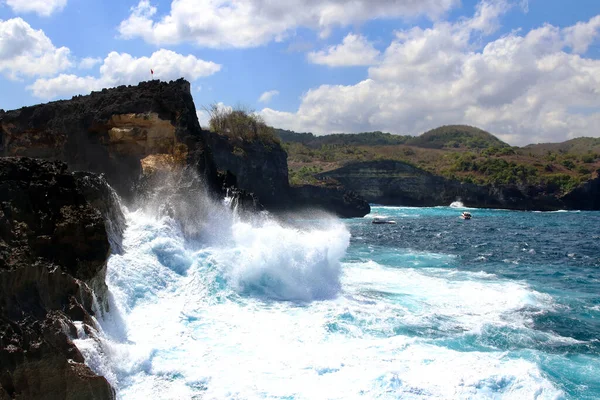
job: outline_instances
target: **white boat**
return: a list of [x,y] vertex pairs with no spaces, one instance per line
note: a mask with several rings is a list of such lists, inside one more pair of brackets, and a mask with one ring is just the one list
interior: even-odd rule
[[465,211],[465,212],[462,213],[461,218],[466,220],[470,220],[472,217],[470,213]]
[[396,224],[396,222],[392,220],[387,219],[383,217],[375,217],[372,222],[374,224]]

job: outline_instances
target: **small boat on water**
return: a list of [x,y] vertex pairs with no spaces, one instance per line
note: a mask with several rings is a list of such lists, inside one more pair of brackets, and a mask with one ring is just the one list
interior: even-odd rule
[[468,212],[463,212],[461,216],[462,219],[469,220],[472,218],[471,214]]
[[392,220],[387,219],[382,217],[377,217],[373,219],[372,223],[375,224],[396,224],[396,222]]

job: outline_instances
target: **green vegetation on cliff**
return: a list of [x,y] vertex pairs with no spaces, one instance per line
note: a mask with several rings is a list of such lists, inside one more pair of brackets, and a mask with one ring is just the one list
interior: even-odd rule
[[226,136],[234,141],[244,141],[248,142],[257,141],[261,142],[266,145],[276,143],[280,143],[280,139],[275,134],[275,130],[266,124],[260,115],[242,108],[230,109],[220,107],[215,103],[204,109],[209,115],[209,127],[211,131],[223,136]]
[[372,132],[356,134],[319,136],[278,130],[276,132],[283,142],[283,146],[288,153],[289,180],[294,184],[319,183],[315,175],[339,168],[350,163],[367,161],[394,160],[408,163],[431,173],[462,182],[493,185],[516,184],[545,185],[550,192],[565,193],[591,178],[600,168],[600,139],[590,138],[575,139],[564,143],[532,145],[521,148],[509,146],[489,133],[477,128],[462,126],[445,126],[430,131],[418,137],[397,136],[379,132]]

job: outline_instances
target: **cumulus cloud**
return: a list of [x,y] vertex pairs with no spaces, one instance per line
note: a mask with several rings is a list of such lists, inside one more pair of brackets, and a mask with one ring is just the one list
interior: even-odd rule
[[140,37],[152,44],[174,44],[184,42],[190,42],[209,47],[254,47],[273,41],[281,41],[297,28],[304,27],[317,30],[325,37],[331,29],[337,26],[346,26],[376,18],[412,17],[422,15],[436,19],[455,6],[460,5],[460,0],[355,0],[351,2],[344,0],[290,0],[284,1],[262,0],[241,0],[233,2],[226,0],[172,0],[170,13],[161,17],[157,16],[157,8],[151,4],[149,0],[141,0],[131,11],[130,16],[119,25],[119,32],[123,38],[133,38]]
[[474,16],[454,23],[438,22],[428,29],[416,28],[398,32],[395,39],[384,52],[381,63],[370,68],[368,78],[354,85],[325,85],[309,90],[303,97],[297,113],[289,113],[266,108],[261,113],[268,123],[277,127],[317,133],[352,132],[379,130],[405,134],[418,134],[443,124],[462,123],[479,126],[514,144],[561,140],[581,136],[600,136],[597,126],[600,121],[600,61],[580,55],[597,36],[596,26],[598,17],[565,29],[544,25],[525,33],[513,32],[479,46],[482,36],[490,32],[489,26],[497,26],[498,19],[507,8],[500,6],[490,7],[491,2],[482,2]]
[[354,66],[368,66],[376,63],[380,52],[363,36],[350,33],[344,38],[342,43],[338,45],[332,46],[325,50],[308,53],[307,58],[311,63],[325,65],[333,67]]
[[16,13],[36,13],[42,16],[49,16],[55,12],[62,10],[66,5],[68,0],[6,0],[6,4]]
[[66,69],[72,65],[70,58],[70,50],[65,47],[56,48],[42,30],[35,30],[21,18],[14,18],[4,21],[0,20],[0,73],[13,80],[35,76],[49,76]]
[[85,93],[95,90],[125,84],[136,84],[151,77],[150,70],[154,69],[154,77],[163,80],[171,80],[184,77],[191,81],[214,74],[220,70],[221,66],[215,63],[199,59],[192,55],[185,56],[169,50],[162,49],[155,52],[149,57],[134,57],[126,53],[111,52],[104,60],[100,68],[100,77],[84,76],[79,76],[71,74],[64,74],[48,79],[38,79],[28,88],[37,97],[47,99],[62,96]]
[[88,57],[81,59],[78,64],[78,68],[81,69],[90,69],[94,67],[102,62],[102,59],[100,58],[99,58]]
[[273,97],[279,95],[279,91],[277,90],[270,90],[272,91],[267,91],[262,94],[259,99],[259,102],[267,103],[271,101]]
[[600,14],[587,22],[580,22],[575,25],[564,30],[565,38],[567,45],[571,47],[575,53],[583,54],[586,53],[590,45],[597,39],[600,28]]

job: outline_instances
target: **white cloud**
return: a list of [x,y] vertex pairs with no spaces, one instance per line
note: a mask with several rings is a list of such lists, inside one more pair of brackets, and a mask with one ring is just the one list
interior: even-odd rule
[[40,76],[49,76],[66,69],[72,65],[70,58],[70,50],[65,47],[56,48],[42,30],[35,30],[21,18],[15,18],[4,21],[0,20],[0,72],[10,79],[15,80],[25,77]]
[[[590,33],[598,18],[564,29],[546,25],[523,34],[514,32],[489,42],[481,48],[478,44],[490,25],[495,25],[504,8],[497,8],[495,13],[482,13],[484,2],[474,18],[453,23],[439,22],[428,29],[415,28],[400,32],[383,54],[381,64],[369,68],[369,78],[354,85],[325,85],[309,90],[303,97],[298,111],[294,113],[282,112],[266,108],[261,113],[268,123],[277,127],[317,133],[352,132],[379,130],[405,134],[417,134],[444,124],[463,123],[479,126],[514,144],[548,141],[558,141],[580,136],[600,136],[597,126],[600,121],[600,60],[582,57],[579,52],[584,51],[594,34]],[[485,25],[479,18],[487,20]]]
[[271,101],[273,97],[279,95],[279,91],[275,90],[270,90],[272,91],[267,91],[263,93],[260,97],[258,101],[260,102],[267,103]]
[[315,52],[310,52],[307,56],[310,63],[326,65],[333,67],[350,66],[366,66],[375,64],[379,55],[379,51],[364,37],[360,35],[348,34],[343,40],[342,44],[330,47],[326,50]]
[[460,0],[354,0],[350,2],[346,0],[288,0],[284,1],[264,0],[240,0],[233,2],[229,0],[172,0],[170,14],[157,18],[157,8],[151,4],[149,0],[141,0],[131,11],[129,18],[121,22],[119,29],[121,36],[125,38],[141,37],[147,42],[155,44],[174,44],[184,42],[190,42],[209,47],[254,47],[273,41],[280,41],[292,33],[296,28],[305,27],[318,30],[324,37],[333,27],[346,26],[376,18],[387,18],[410,17],[425,15],[435,20],[455,6],[460,5]]
[[81,59],[78,65],[79,70],[80,69],[90,69],[94,67],[102,62],[102,58],[97,58],[88,57]]
[[589,46],[597,39],[600,29],[600,14],[587,22],[580,22],[575,25],[564,30],[566,43],[572,48],[575,53],[583,54],[587,52]]
[[62,96],[85,93],[103,88],[126,84],[134,84],[151,78],[150,69],[154,69],[154,77],[163,80],[171,80],[183,77],[191,81],[214,74],[220,70],[221,65],[199,59],[191,55],[185,56],[169,50],[162,49],[155,52],[149,57],[136,58],[126,53],[111,52],[104,60],[100,68],[100,77],[87,76],[83,77],[71,74],[62,74],[56,77],[48,79],[37,79],[29,88],[36,97],[47,99]]
[[29,13],[31,12],[36,13],[42,16],[49,16],[55,12],[62,10],[67,4],[67,0],[6,0],[6,4],[16,13]]

